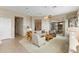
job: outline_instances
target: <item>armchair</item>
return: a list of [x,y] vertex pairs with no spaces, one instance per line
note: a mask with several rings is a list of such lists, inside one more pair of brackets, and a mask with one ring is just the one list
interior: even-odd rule
[[45,37],[41,37],[41,35],[37,34],[33,34],[32,37],[32,42],[39,47],[44,44],[45,44],[46,40],[45,42]]

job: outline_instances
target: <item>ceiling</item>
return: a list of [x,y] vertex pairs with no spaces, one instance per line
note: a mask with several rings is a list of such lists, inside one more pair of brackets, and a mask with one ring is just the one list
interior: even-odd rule
[[41,16],[54,15],[58,15],[71,12],[76,11],[79,9],[79,6],[2,6],[4,7],[0,7],[2,8],[14,11],[25,14],[25,15],[34,16]]

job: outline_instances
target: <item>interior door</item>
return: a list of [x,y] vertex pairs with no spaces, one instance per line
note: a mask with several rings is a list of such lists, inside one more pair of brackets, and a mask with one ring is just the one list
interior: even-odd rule
[[6,17],[0,17],[0,40],[10,38],[11,36],[11,19]]
[[23,34],[23,17],[15,17],[15,35],[17,35],[17,34],[22,36]]

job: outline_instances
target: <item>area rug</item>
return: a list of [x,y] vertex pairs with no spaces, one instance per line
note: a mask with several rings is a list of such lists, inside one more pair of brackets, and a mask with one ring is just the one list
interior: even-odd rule
[[45,43],[47,44],[40,46],[42,47],[39,47],[33,44],[26,39],[23,39],[18,42],[24,47],[24,48],[28,50],[28,52],[33,53],[60,53],[67,52],[67,45],[65,48],[65,40],[61,40],[53,39],[47,42]]

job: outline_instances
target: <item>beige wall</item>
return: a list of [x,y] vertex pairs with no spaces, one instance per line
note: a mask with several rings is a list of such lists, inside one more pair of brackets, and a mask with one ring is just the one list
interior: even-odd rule
[[44,30],[44,29],[48,31],[50,30],[50,24],[49,20],[44,19],[44,17],[40,16],[35,16],[33,17],[32,18],[32,30],[35,31],[35,19],[40,19],[42,22],[42,30]]
[[27,26],[30,26],[32,29],[32,20],[30,16],[26,16],[25,18],[24,16],[23,25],[23,35],[24,37],[27,31],[25,30],[27,30]]
[[13,17],[14,13],[11,12],[3,9],[0,9],[0,17],[7,17],[11,19],[11,28],[12,26],[11,31],[11,37],[9,38],[14,38],[14,15]]
[[[30,19],[29,21],[30,17],[25,17],[28,15],[25,15],[15,12],[8,10],[7,10],[0,8],[0,17],[7,17],[11,19],[11,37],[9,38],[14,38],[15,36],[15,26],[14,28],[15,24],[15,20],[14,22],[15,18],[15,16],[23,17],[23,34],[21,35],[25,35],[26,28],[27,24],[31,26],[30,21],[31,23]],[[28,23],[27,21],[28,19]]]

